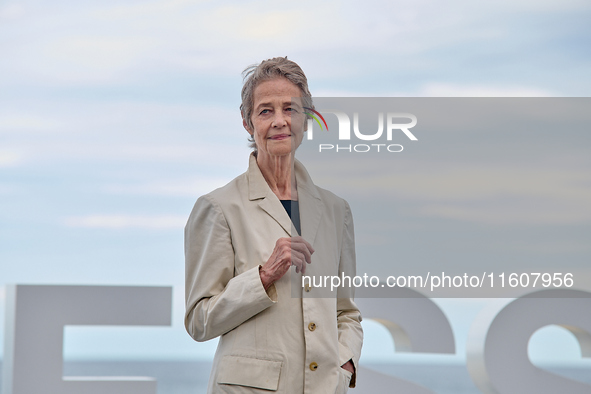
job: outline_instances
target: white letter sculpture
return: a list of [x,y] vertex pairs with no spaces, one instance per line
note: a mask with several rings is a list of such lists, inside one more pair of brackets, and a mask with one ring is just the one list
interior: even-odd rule
[[[372,319],[386,327],[393,338],[396,352],[406,352],[448,354],[455,354],[455,341],[451,327],[446,317],[436,304],[430,299],[410,288],[361,288],[356,291],[357,297],[355,301],[360,309],[364,319]],[[382,374],[367,368],[360,367],[358,373],[359,377],[357,387],[355,392],[360,394],[389,393],[422,394],[432,394],[433,391],[415,383],[398,378]]]
[[156,394],[156,380],[152,378],[106,377],[63,377],[63,331],[65,325],[150,325],[167,326],[171,324],[172,287],[81,286],[7,285],[5,340],[3,368],[3,394],[39,394],[43,393],[60,394]]
[[580,345],[583,357],[591,357],[591,294],[583,291],[564,289],[549,289],[531,293],[512,301],[498,312],[493,308],[483,311],[470,329],[467,345],[467,367],[474,381],[484,394],[542,394],[559,393],[578,394],[591,393],[591,386],[550,373],[532,365],[529,359],[527,349],[530,338],[540,328],[554,324],[562,326],[574,334]]

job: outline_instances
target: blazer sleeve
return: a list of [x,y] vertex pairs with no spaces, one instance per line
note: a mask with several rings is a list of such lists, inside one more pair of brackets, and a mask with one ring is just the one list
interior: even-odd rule
[[206,195],[198,199],[188,220],[185,230],[185,298],[186,302],[185,325],[187,332],[197,341],[206,341],[226,333],[275,303],[270,297],[276,298],[275,290],[273,286],[266,292],[261,282],[258,265],[236,276],[234,270],[234,251],[231,238],[231,231],[221,208],[212,196]]
[[[349,388],[355,387],[356,379],[356,374],[363,341],[363,332],[361,324],[361,315],[359,310],[353,301],[354,293],[354,288],[346,289],[339,287],[341,293],[337,293],[337,317],[339,349],[339,361],[341,366],[351,359],[355,368],[355,372],[351,379]],[[339,271],[339,277],[342,273],[353,278],[356,274],[355,250],[353,219],[349,205],[345,201],[345,225],[344,225],[340,260]]]

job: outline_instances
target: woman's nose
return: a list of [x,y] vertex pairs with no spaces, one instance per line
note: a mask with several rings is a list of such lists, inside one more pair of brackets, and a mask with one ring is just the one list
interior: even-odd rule
[[285,114],[281,111],[276,111],[273,119],[273,123],[272,126],[275,127],[282,127],[287,125],[287,119]]

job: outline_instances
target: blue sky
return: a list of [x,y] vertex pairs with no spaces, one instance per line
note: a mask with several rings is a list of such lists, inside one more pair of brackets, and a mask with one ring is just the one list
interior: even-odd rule
[[[299,63],[308,75],[313,96],[500,96],[589,96],[591,60],[589,52],[591,7],[587,1],[504,1],[490,2],[364,1],[305,1],[283,4],[267,1],[52,1],[0,1],[0,286],[10,283],[174,285],[174,323],[172,328],[67,328],[65,355],[71,357],[209,358],[216,344],[194,344],[182,328],[184,273],[182,229],[196,197],[226,183],[246,169],[248,150],[238,110],[242,71],[246,66],[266,58],[286,55]],[[539,334],[539,359],[574,359],[578,350],[573,338],[558,329],[550,328]],[[441,301],[460,339],[485,300]],[[367,357],[393,359],[383,355],[379,340],[366,342]],[[574,192],[589,194],[589,161],[581,164],[582,186]],[[377,338],[388,338],[379,326],[368,322],[365,328]],[[586,216],[581,228],[588,234],[590,217]],[[579,251],[588,257],[590,250]]]

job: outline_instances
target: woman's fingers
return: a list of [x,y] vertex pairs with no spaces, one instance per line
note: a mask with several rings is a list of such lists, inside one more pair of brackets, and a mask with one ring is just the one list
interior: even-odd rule
[[308,261],[305,254],[293,249],[291,251],[291,259],[292,265],[296,266],[296,272],[300,272],[305,273],[306,265]]
[[311,245],[304,239],[300,236],[289,238],[290,244],[292,264],[296,266],[296,272],[305,273],[307,264],[311,264],[311,256],[314,251]]
[[311,264],[311,256],[314,250],[310,244],[301,236],[289,238],[287,237],[279,238],[269,259],[262,267],[266,277],[268,275],[272,283],[281,278],[287,271],[292,264],[296,267],[296,272],[305,273],[307,264]]
[[297,245],[303,244],[310,253],[310,254],[314,253],[314,250],[311,244],[303,238],[301,236],[291,237],[292,244],[293,243],[299,244]]
[[314,250],[310,244],[306,240],[299,236],[291,238],[291,247],[292,251],[297,251],[305,256],[305,261],[307,264],[311,264],[311,256],[314,252]]

